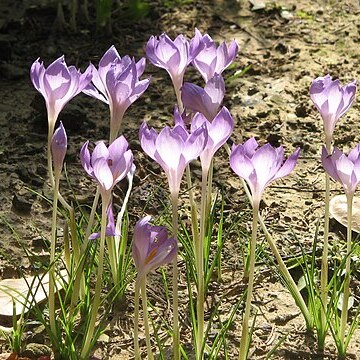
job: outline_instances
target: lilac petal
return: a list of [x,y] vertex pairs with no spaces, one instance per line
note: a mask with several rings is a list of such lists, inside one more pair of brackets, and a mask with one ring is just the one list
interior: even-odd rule
[[119,161],[115,163],[111,169],[113,174],[114,181],[114,185],[123,179],[130,171],[132,166],[133,160],[133,154],[131,150],[127,150],[123,155],[123,156]]
[[139,269],[146,258],[148,252],[149,244],[150,246],[148,231],[147,226],[150,220],[151,220],[151,216],[146,216],[137,222],[134,228],[134,239],[133,243],[132,252],[136,267]]
[[[247,181],[250,186],[251,184],[250,182],[249,184],[250,176],[253,172],[254,174],[254,167],[251,161],[247,156],[244,147],[244,145],[240,144],[238,146],[234,146],[230,155],[230,166],[235,173],[240,177],[241,177]],[[254,186],[251,187],[254,188]]]
[[98,68],[99,76],[103,83],[107,82],[106,81],[106,75],[109,70],[117,61],[121,61],[121,58],[116,49],[114,45],[112,45],[104,54],[102,58],[100,59]]
[[81,163],[86,172],[91,176],[93,175],[93,168],[91,164],[91,157],[88,148],[89,141],[86,141],[83,145],[80,152],[80,157]]
[[128,143],[124,136],[120,136],[111,143],[108,148],[109,157],[114,161],[112,162],[117,162],[123,154],[127,151],[128,147]]
[[353,100],[354,101],[357,88],[356,81],[354,81],[343,87],[343,106],[337,115],[339,118],[349,109],[352,104]]
[[147,89],[150,83],[150,77],[149,79],[145,79],[137,82],[134,87],[131,95],[128,100],[129,104],[129,105],[136,101]]
[[[147,58],[143,57],[137,62],[136,61],[136,66],[137,76],[138,78],[142,76],[144,72],[146,64],[146,59]],[[134,58],[133,61],[135,62]]]
[[253,137],[249,139],[242,145],[244,146],[244,150],[246,154],[249,158],[252,158],[255,153],[255,152],[259,145],[254,137]]
[[94,168],[94,163],[97,159],[101,158],[108,159],[109,155],[109,151],[104,142],[103,141],[99,141],[97,145],[95,147],[93,151],[91,159],[92,165]]
[[109,167],[107,160],[103,158],[97,158],[93,163],[94,175],[99,184],[103,190],[107,191],[111,190],[114,184],[113,174],[112,173]]
[[327,173],[335,180],[339,182],[341,182],[341,181],[336,171],[333,160],[332,155],[328,155],[327,151],[325,146],[323,146],[322,151],[321,160],[324,168]]
[[[300,152],[300,148],[297,148],[294,153],[290,156],[288,158],[284,163],[276,174],[273,180],[283,177],[287,176],[288,175],[292,172],[296,165]],[[284,154],[280,157],[283,159],[284,158]]]
[[205,147],[208,140],[208,135],[207,130],[205,126],[202,127],[197,129],[188,137],[188,138],[185,144],[183,154],[186,164],[195,159],[201,154]]
[[154,160],[156,160],[155,158],[156,148],[156,144],[155,144],[158,134],[155,129],[151,128],[152,129],[149,129],[146,122],[142,122],[144,123],[140,126],[139,134],[139,138],[141,146],[145,153],[149,156]]
[[163,164],[159,164],[163,166],[165,165],[167,169],[168,168],[176,169],[179,165],[180,159],[184,149],[184,144],[183,140],[177,133],[172,131],[169,127],[165,127],[159,134],[157,138],[155,143],[157,152]]
[[51,149],[54,167],[55,172],[60,172],[62,168],[67,149],[67,137],[65,129],[62,123],[63,122],[60,122],[60,126],[56,129],[52,137],[51,145]]

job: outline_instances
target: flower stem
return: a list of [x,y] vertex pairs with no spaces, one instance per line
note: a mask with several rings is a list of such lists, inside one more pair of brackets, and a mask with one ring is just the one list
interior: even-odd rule
[[200,236],[198,240],[196,251],[197,255],[197,278],[198,282],[197,305],[197,326],[196,353],[196,359],[201,360],[202,358],[202,353],[204,338],[204,304],[205,296],[204,291],[205,287],[204,280],[204,243],[205,235],[206,219],[207,197],[207,185],[208,169],[203,169],[202,174],[201,204],[200,223]]
[[145,333],[146,337],[147,355],[148,355],[147,359],[149,360],[153,360],[153,356],[151,347],[150,336],[149,325],[148,314],[147,305],[146,284],[146,275],[142,277],[141,282],[141,292],[143,308],[143,314]]
[[[345,332],[347,323],[348,313],[348,306],[350,294],[350,271],[351,259],[350,254],[351,256],[352,238],[352,210],[353,194],[347,194],[347,250],[345,268],[345,274],[343,298],[341,315],[340,328],[340,342],[345,345]],[[346,349],[343,350],[346,352]]]
[[[325,175],[325,203],[324,226],[324,232],[323,249],[321,263],[320,293],[321,301],[320,317],[321,325],[319,329],[317,329],[318,335],[318,347],[319,351],[324,351],[325,341],[328,326],[327,325],[327,320],[326,316],[327,312],[328,290],[328,249],[329,227],[330,205],[330,178],[327,172]],[[328,154],[332,153],[331,152],[331,138],[326,138],[326,149]]]
[[250,344],[251,338],[249,338],[249,323],[251,307],[251,303],[253,290],[255,269],[255,262],[256,240],[257,236],[259,204],[258,202],[253,202],[253,215],[252,234],[250,246],[249,276],[248,284],[246,301],[245,310],[242,327],[242,332],[240,345],[239,356],[239,360],[246,360]]
[[140,284],[140,280],[138,276],[135,283],[135,298],[134,303],[135,301],[134,307],[135,305],[134,322],[134,350],[135,360],[140,360],[141,358],[140,354],[139,341],[138,331],[139,323],[139,302]]
[[82,351],[81,352],[81,359],[86,359],[90,351],[91,347],[91,343],[93,336],[98,310],[100,303],[101,288],[102,282],[103,268],[104,256],[105,244],[106,230],[107,214],[107,210],[110,200],[110,194],[102,194],[102,205],[101,228],[101,232],[99,252],[98,263],[98,270],[95,287],[95,292],[93,301],[93,305],[91,310],[90,319],[88,323],[87,330]]
[[51,238],[50,253],[50,257],[49,280],[49,316],[50,328],[52,333],[54,337],[56,337],[57,331],[55,317],[55,260],[56,238],[57,214],[58,197],[59,185],[59,178],[60,177],[56,176],[54,181],[53,196],[53,201],[52,224]]
[[[173,262],[173,278],[172,282],[173,298],[173,346],[174,360],[180,360],[180,342],[179,323],[178,300],[178,273],[177,256],[175,256]],[[177,240],[178,223],[178,193],[171,194],[172,210],[172,233],[173,237]]]

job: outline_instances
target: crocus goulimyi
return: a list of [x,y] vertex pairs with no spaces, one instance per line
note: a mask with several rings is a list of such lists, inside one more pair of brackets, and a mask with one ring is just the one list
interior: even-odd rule
[[207,134],[205,126],[200,127],[190,134],[187,131],[182,125],[177,124],[172,128],[166,127],[158,134],[154,128],[149,129],[145,121],[140,127],[139,136],[141,145],[144,151],[163,168],[167,176],[169,184],[170,192],[173,196],[177,196],[179,192],[181,179],[186,166],[191,161],[195,159],[202,153],[207,141]]
[[103,56],[99,62],[98,70],[94,65],[90,65],[93,73],[92,84],[90,84],[82,91],[86,94],[102,101],[109,105],[110,111],[110,143],[117,137],[125,111],[134,102],[142,95],[149,85],[150,79],[139,80],[145,69],[145,57],[136,62],[128,56],[120,57],[115,47],[111,46]]
[[192,62],[194,66],[200,73],[206,83],[216,74],[221,74],[234,60],[237,54],[238,50],[238,45],[234,39],[228,46],[224,41],[218,48],[211,37],[206,33],[201,39],[201,43],[203,44],[203,48],[196,56]]
[[200,156],[201,164],[203,168],[206,172],[209,170],[212,159],[217,150],[225,143],[230,136],[233,130],[234,126],[234,121],[230,113],[226,107],[223,107],[219,113],[215,117],[211,122],[201,113],[197,113],[192,120],[191,125],[191,132],[195,131],[205,125],[208,135],[208,139],[204,149]]
[[234,144],[232,150],[230,157],[230,166],[234,172],[245,180],[250,188],[252,194],[253,202],[259,203],[263,192],[270,183],[279,178],[286,176],[294,169],[300,152],[299,147],[285,162],[284,154],[284,150],[282,146],[276,148],[268,144],[263,145],[260,148],[255,138],[251,138],[243,144],[235,146]]
[[333,179],[341,184],[346,194],[353,195],[357,187],[360,182],[360,144],[350,151],[348,156],[342,153],[339,149],[335,147],[331,155],[328,155],[327,151],[325,147],[322,148],[322,154],[321,158],[323,166],[326,171]]
[[333,80],[329,74],[324,77],[317,77],[312,83],[310,87],[310,97],[320,113],[323,120],[326,140],[326,143],[331,142],[335,125],[339,119],[350,107],[355,97],[356,90],[357,86],[355,81],[348,83],[347,85],[341,86],[339,80]]
[[80,154],[81,163],[85,170],[99,185],[102,194],[111,192],[114,186],[125,177],[130,170],[132,165],[133,159],[132,151],[128,149],[128,143],[124,137],[120,136],[108,147],[101,141],[97,144],[91,155],[88,146],[88,141],[83,145]]
[[138,221],[135,226],[134,231],[132,252],[135,265],[139,275],[143,276],[163,265],[171,262],[177,254],[177,242],[175,238],[170,238],[167,229],[162,226],[154,226],[150,224],[151,216],[146,216]]
[[223,100],[225,93],[225,84],[223,79],[221,75],[215,74],[206,84],[204,88],[191,83],[184,83],[181,90],[181,96],[184,107],[193,111],[202,113],[207,119],[207,120],[212,121],[218,112],[221,104]]
[[67,103],[85,88],[90,83],[92,76],[90,65],[83,74],[73,66],[67,66],[65,62],[64,56],[61,56],[46,68],[38,59],[31,65],[30,76],[34,87],[41,93],[45,100],[47,109],[49,126],[51,136],[57,119],[60,112]]
[[173,40],[165,33],[164,33],[158,37],[151,36],[146,45],[146,54],[151,63],[156,66],[165,69],[169,74],[172,80],[178,100],[180,100],[180,89],[183,83],[183,79],[186,68],[193,60],[202,48],[201,37],[200,33],[196,28],[195,35],[189,42],[183,35],[179,35]]

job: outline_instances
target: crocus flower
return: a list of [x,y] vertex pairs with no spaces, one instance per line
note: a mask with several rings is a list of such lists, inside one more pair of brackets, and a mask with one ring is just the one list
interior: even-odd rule
[[67,149],[67,137],[65,129],[62,123],[63,122],[60,122],[60,126],[56,129],[52,137],[51,144],[52,159],[53,161],[54,171],[57,176],[59,176],[61,172],[63,165],[63,164]]
[[31,66],[30,75],[33,85],[43,96],[45,100],[47,109],[50,133],[52,134],[57,119],[60,112],[63,108],[70,100],[84,89],[88,85],[92,78],[91,67],[88,67],[83,74],[73,66],[67,66],[63,55],[45,68],[42,61],[41,63],[38,58]]
[[176,91],[179,91],[182,85],[184,75],[186,68],[192,61],[202,48],[201,37],[200,33],[196,28],[194,38],[189,42],[183,35],[179,35],[173,40],[165,33],[164,33],[158,37],[151,36],[146,45],[146,54],[151,63],[156,66],[165,69],[170,75]]
[[254,204],[259,204],[263,191],[270,183],[279,178],[286,176],[294,169],[299,155],[300,150],[298,147],[293,154],[285,161],[284,154],[284,150],[282,146],[275,148],[269,144],[266,144],[258,149],[258,144],[255,138],[251,138],[243,144],[237,146],[233,145],[232,151],[230,155],[230,166],[235,173],[246,181],[251,191]]
[[142,95],[149,85],[150,79],[138,80],[145,70],[145,58],[140,59],[137,63],[127,55],[121,58],[114,46],[111,46],[103,56],[100,61],[97,69],[91,64],[93,75],[92,82],[82,91],[86,94],[102,101],[109,105],[111,117],[110,124],[111,141],[117,137],[124,114],[128,107]]
[[216,74],[221,74],[234,60],[237,54],[238,50],[238,46],[235,40],[228,45],[224,42],[218,48],[211,37],[207,33],[202,37],[201,41],[204,47],[196,56],[192,62],[194,66],[200,73],[206,83]]
[[322,154],[322,163],[325,170],[334,180],[338,182],[343,186],[344,190],[347,195],[353,195],[360,181],[360,144],[350,151],[348,156],[342,153],[339,149],[335,147],[331,155],[329,155],[325,147],[323,145]]
[[333,80],[329,74],[324,77],[317,77],[312,83],[310,87],[310,97],[320,113],[323,120],[326,139],[327,142],[331,141],[336,123],[339,119],[350,107],[355,97],[356,89],[356,82],[354,81],[344,86],[341,86],[339,80]]
[[80,154],[81,163],[87,173],[100,185],[100,189],[103,194],[112,190],[115,185],[125,177],[132,167],[133,157],[132,151],[128,149],[128,143],[124,137],[120,136],[108,147],[101,141],[97,144],[91,155],[88,149],[88,141],[83,145]]
[[208,135],[208,139],[205,147],[203,151],[200,156],[201,162],[202,167],[207,171],[210,167],[211,161],[213,157],[216,152],[227,140],[230,136],[233,130],[234,126],[234,121],[232,118],[230,113],[226,107],[223,107],[219,113],[215,117],[212,122],[208,121],[204,115],[200,113],[197,113],[192,120],[191,125],[191,132],[193,132],[205,125],[207,130]]
[[[112,206],[112,204],[110,203],[107,210],[108,222],[106,228],[106,236],[110,236],[108,237],[120,235],[116,230],[114,216]],[[97,238],[100,238],[100,232],[96,232],[98,233],[94,233],[89,236],[89,240],[93,240]]]
[[181,125],[175,125],[174,128],[166,127],[158,134],[154,128],[149,129],[145,121],[140,127],[139,136],[141,145],[144,151],[163,168],[167,176],[169,184],[170,192],[173,196],[177,196],[179,192],[181,179],[186,166],[191,161],[197,158],[202,152],[207,141],[207,135],[205,126],[196,129],[193,133],[189,134],[185,128]]
[[190,83],[184,83],[181,93],[182,101],[185,108],[193,111],[202,113],[209,121],[212,121],[218,112],[220,106],[223,100],[225,92],[225,84],[223,79],[221,75],[215,74],[206,84],[204,88]]
[[150,224],[151,216],[146,216],[138,221],[135,226],[134,231],[132,253],[136,267],[139,273],[139,277],[144,276],[153,270],[172,261],[177,253],[177,242],[175,238],[169,238],[167,229],[162,226],[154,226]]

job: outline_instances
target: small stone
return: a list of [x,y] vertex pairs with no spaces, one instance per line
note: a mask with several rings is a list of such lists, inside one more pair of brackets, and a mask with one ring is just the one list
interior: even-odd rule
[[30,214],[33,202],[31,199],[25,196],[17,194],[15,194],[12,201],[12,209],[13,211],[23,215],[28,215]]
[[47,346],[43,344],[33,343],[29,343],[24,351],[21,355],[25,357],[28,357],[32,359],[37,359],[42,356],[47,356],[51,355],[51,349]]

